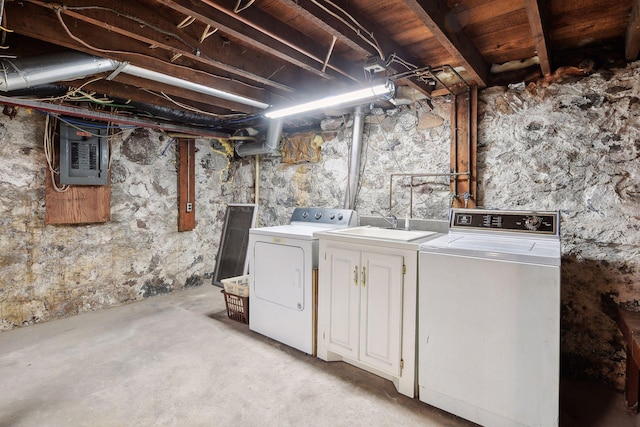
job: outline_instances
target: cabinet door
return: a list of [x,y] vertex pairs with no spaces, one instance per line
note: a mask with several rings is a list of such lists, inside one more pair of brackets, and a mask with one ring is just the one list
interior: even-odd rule
[[330,278],[330,307],[329,332],[329,350],[344,356],[354,358],[358,357],[359,334],[360,280],[360,270],[359,266],[360,252],[333,247],[327,252]]
[[363,252],[362,259],[360,334],[360,360],[374,367],[394,375],[400,375],[400,371],[402,324],[403,267],[404,261],[402,256],[385,254]]

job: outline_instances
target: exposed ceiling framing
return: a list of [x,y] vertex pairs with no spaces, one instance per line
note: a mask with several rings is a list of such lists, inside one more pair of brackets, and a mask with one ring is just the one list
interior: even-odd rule
[[[103,0],[5,0],[2,18],[2,57],[15,58],[72,50],[129,63],[140,67],[204,85],[277,107],[368,83],[375,78],[394,78],[403,95],[409,93],[413,100],[447,93],[440,83],[429,78],[428,70],[454,67],[468,83],[482,87],[552,76],[559,66],[576,65],[588,58],[596,61],[596,67],[636,60],[640,47],[640,0],[561,0],[145,0],[122,2]],[[154,106],[146,113],[162,117],[161,110],[203,115],[215,121],[214,131],[234,131],[245,126],[264,126],[263,109],[183,89],[142,78],[120,74],[110,81],[107,75],[95,75],[73,81],[56,83],[114,100],[111,110],[125,102],[138,106]],[[443,81],[455,84],[455,76],[442,76]],[[176,115],[167,113],[166,120],[176,121]]]

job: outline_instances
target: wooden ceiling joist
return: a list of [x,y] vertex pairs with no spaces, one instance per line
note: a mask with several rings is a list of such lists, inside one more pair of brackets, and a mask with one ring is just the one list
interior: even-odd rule
[[[264,19],[264,14],[249,8],[239,14],[233,13],[233,6],[237,2],[233,2],[203,0],[197,3],[187,0],[158,0],[164,5],[187,16],[191,16],[203,23],[219,29],[219,31],[241,41],[246,44],[290,63],[310,73],[328,80],[336,78],[336,73],[353,80],[358,80],[362,73],[351,64],[333,56],[331,63],[328,67],[333,73],[323,72],[322,67],[326,53],[326,48],[290,28]],[[230,8],[224,7],[227,2]]]
[[298,15],[302,17],[336,38],[337,42],[346,45],[363,56],[371,56],[373,53],[371,46],[360,37],[354,37],[354,33],[347,25],[336,18],[328,14],[312,1],[302,2],[295,0],[279,0],[283,5],[295,11]]
[[[136,50],[131,39],[110,38],[107,43],[108,33],[96,33],[95,28],[81,21],[74,22],[73,31],[82,39],[90,40],[93,44],[101,46],[110,46],[112,50],[97,51],[69,37],[66,32],[60,29],[60,24],[51,11],[26,2],[19,6],[10,1],[6,6],[10,14],[13,10],[12,6],[30,10],[30,13],[13,14],[12,22],[18,30],[20,34],[66,47],[78,51],[122,61],[140,60],[141,54],[128,54],[127,51]],[[213,86],[220,90],[270,103],[270,95],[265,91],[260,91],[250,87],[245,84],[184,66],[167,62],[153,56],[158,54],[151,49],[148,55],[144,55],[143,68],[159,72],[164,74],[207,86]],[[244,112],[249,114],[256,113],[254,108],[234,102],[220,99],[217,105],[239,112]],[[165,86],[146,79],[145,83],[139,83],[142,87],[160,92]],[[182,90],[184,98],[196,101],[200,100],[200,94],[192,93]],[[30,19],[37,15],[39,24],[47,21],[47,25],[33,25]],[[262,98],[255,98],[260,92]]]
[[489,67],[471,41],[460,31],[451,31],[455,26],[451,25],[451,21],[455,16],[448,7],[445,1],[441,0],[402,0],[422,21],[434,36],[457,61],[459,65],[463,66],[467,72],[479,87],[486,87],[489,81]]
[[[355,49],[366,57],[382,57],[383,61],[393,54],[410,64],[414,64],[418,67],[428,66],[430,64],[423,64],[416,58],[409,54],[406,50],[393,41],[391,37],[383,32],[371,21],[347,4],[340,6],[342,10],[362,27],[371,31],[375,30],[376,40],[365,41],[360,35],[362,31],[357,32],[336,17],[321,8],[311,1],[305,2],[300,2],[293,0],[279,0],[284,4],[309,20],[335,37],[341,42]],[[422,81],[415,78],[406,78],[401,81],[428,96],[433,89]],[[393,73],[407,72],[407,69],[396,64],[388,64],[388,72]],[[364,77],[364,68],[361,73]]]
[[[257,73],[266,69],[266,63],[256,64],[247,63],[244,58],[234,58],[235,55],[225,54],[224,62],[213,59],[215,53],[187,34],[182,34],[172,37],[168,35],[176,32],[175,25],[161,20],[143,5],[133,2],[113,5],[109,0],[96,0],[90,9],[79,6],[82,2],[77,0],[72,0],[67,3],[65,8],[60,8],[60,13],[71,18],[97,27],[97,31],[103,30],[142,42],[157,49],[162,49],[174,55],[184,56],[190,60],[212,67],[257,84],[265,85],[284,92],[294,92],[293,88],[261,76]],[[31,3],[53,10],[59,9],[59,5],[36,0],[27,0]],[[125,16],[145,16],[145,22],[152,23],[153,29],[124,17]],[[105,10],[112,10],[111,14]]]
[[541,70],[544,76],[549,76],[552,72],[550,58],[550,54],[548,46],[548,34],[546,20],[543,18],[547,15],[541,9],[541,5],[539,0],[525,0],[525,4],[527,15],[531,29],[531,34],[534,40],[539,60]]

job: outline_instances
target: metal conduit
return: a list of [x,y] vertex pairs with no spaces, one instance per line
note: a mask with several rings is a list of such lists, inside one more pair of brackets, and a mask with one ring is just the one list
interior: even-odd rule
[[360,177],[360,167],[362,151],[362,145],[364,126],[364,112],[362,106],[356,106],[354,113],[354,118],[352,134],[352,144],[349,161],[349,177],[347,190],[345,195],[344,206],[345,209],[355,209],[355,201],[357,194],[357,189]]

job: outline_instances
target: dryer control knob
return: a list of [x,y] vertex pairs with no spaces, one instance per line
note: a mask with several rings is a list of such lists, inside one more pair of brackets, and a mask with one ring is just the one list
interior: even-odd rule
[[542,222],[542,218],[534,215],[532,216],[528,216],[525,221],[525,226],[527,230],[536,231],[540,226]]
[[306,211],[302,213],[302,217],[306,219],[307,217],[308,219],[309,213]]
[[315,215],[315,219],[317,220],[321,219],[322,215],[322,213],[321,212],[317,212]]

